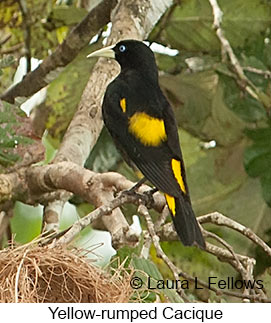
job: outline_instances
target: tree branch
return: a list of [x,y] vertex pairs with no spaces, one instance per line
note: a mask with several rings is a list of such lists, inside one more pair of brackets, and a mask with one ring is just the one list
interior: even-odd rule
[[[0,99],[13,103],[16,97],[27,97],[32,95],[47,85],[53,80],[51,72],[55,71],[58,67],[64,67],[74,59],[80,50],[86,46],[91,38],[105,25],[110,21],[110,14],[111,10],[116,4],[118,0],[103,0],[99,5],[89,12],[87,16],[71,31],[63,43],[60,44],[53,53],[49,56],[33,71],[27,74],[20,83],[18,83],[1,95]],[[54,79],[61,70],[58,69],[58,73],[54,73]],[[48,77],[50,72],[50,78]]]
[[[99,59],[94,68],[82,96],[77,110],[65,135],[58,153],[54,162],[70,160],[79,165],[83,165],[98,138],[103,125],[101,113],[101,103],[107,86],[112,79],[116,76],[119,71],[117,63],[111,60]],[[164,12],[171,4],[173,0],[162,0],[156,1],[154,6],[152,1],[148,0],[126,0],[120,2],[112,13],[112,29],[111,34],[108,39],[108,44],[113,44],[122,39],[130,38],[143,40],[148,35],[158,20]]]
[[[7,200],[20,200],[26,203],[31,204],[41,203],[49,206],[45,209],[48,213],[47,216],[53,218],[47,230],[55,229],[54,224],[58,215],[59,210],[54,208],[54,203],[50,203],[57,199],[64,200],[67,196],[71,197],[71,192],[81,197],[86,201],[98,207],[106,204],[114,198],[114,192],[130,188],[135,184],[121,175],[116,173],[110,173],[98,174],[75,164],[70,162],[60,162],[60,163],[42,166],[37,166],[29,168],[25,167],[13,173],[5,174],[0,175],[0,202],[2,203]],[[129,231],[129,226],[124,216],[119,209],[114,209],[111,217],[102,217],[103,228],[105,228],[111,233],[114,245],[117,246],[124,243],[123,238],[125,241],[127,235],[132,235]],[[154,202],[154,208],[159,212],[165,203],[164,197],[158,193],[153,196]],[[139,193],[151,189],[145,185],[140,188]],[[56,207],[61,208],[62,202],[56,203]],[[135,238],[131,236],[130,241]]]
[[[99,59],[94,68],[82,96],[77,110],[66,132],[60,148],[53,163],[70,160],[79,165],[83,166],[98,138],[100,134],[103,124],[101,113],[101,103],[108,84],[117,74],[119,70],[117,63],[111,60]],[[147,36],[166,9],[172,4],[172,0],[159,0],[155,2],[148,0],[126,0],[120,2],[112,12],[112,30],[108,40],[108,44],[113,44],[122,39],[129,38],[142,40]],[[107,222],[106,227],[111,226],[114,221],[121,231],[120,223],[123,223],[123,230],[127,230],[127,222],[124,221],[125,218],[119,210],[117,214],[119,218],[109,217],[105,217],[103,221]]]
[[[205,251],[217,257],[219,261],[228,262],[235,270],[241,274],[242,278],[246,281],[253,281],[253,273],[254,267],[256,263],[255,259],[242,255],[235,253],[234,249],[227,243],[222,239],[211,233],[203,229],[203,234],[205,238],[209,236],[210,237],[214,238],[224,245],[226,249],[213,245],[208,242],[206,244],[206,249]],[[238,229],[237,231],[248,237],[249,239],[251,235],[247,236],[247,232],[250,232],[251,230],[217,212],[198,217],[199,223],[204,223],[211,222],[218,225],[224,225],[229,227],[234,230]],[[173,227],[172,222],[165,225],[158,231],[158,235],[162,241],[178,240],[177,235]],[[261,289],[256,290],[251,288],[247,289],[245,288],[241,298],[249,300],[265,301],[267,300],[266,296]],[[251,240],[256,243],[262,247],[266,251],[268,256],[270,256],[269,251],[270,248],[254,233],[252,234],[256,236]],[[210,217],[212,220],[208,221],[206,220]],[[259,239],[261,241],[259,244]]]
[[264,76],[266,78],[271,78],[271,71],[269,70],[264,70],[260,69],[250,66],[243,66],[243,70],[246,71],[256,74]]
[[103,216],[107,216],[111,214],[113,210],[126,203],[134,203],[139,202],[140,199],[138,195],[134,195],[124,194],[122,193],[108,203],[99,207],[81,219],[75,222],[65,234],[57,241],[56,245],[63,244],[67,244],[71,242],[78,233],[83,229],[95,221],[99,219]]
[[214,239],[224,246],[231,254],[234,260],[233,259],[232,263],[235,267],[235,268],[242,276],[243,278],[246,274],[246,272],[241,262],[235,253],[231,245],[230,245],[225,241],[221,238],[219,237],[215,234],[211,232],[204,230],[204,236],[206,237],[210,237]]
[[198,217],[198,221],[202,224],[207,223],[211,223],[216,224],[221,226],[225,226],[239,232],[261,247],[267,254],[267,255],[271,257],[271,248],[260,238],[250,229],[235,221],[217,212],[213,212],[213,213]]
[[[214,255],[221,261],[225,261],[232,265],[235,270],[241,274],[244,281],[253,281],[253,270],[256,263],[255,259],[235,253],[234,249],[225,241],[214,234],[203,229],[204,238],[209,237],[216,239],[220,243],[227,248],[226,249],[222,249],[207,242],[205,251]],[[145,216],[149,233],[150,234],[158,256],[169,266],[172,271],[175,278],[181,276],[188,280],[195,281],[195,278],[179,269],[174,265],[172,266],[171,262],[163,252],[159,243],[158,242],[160,236],[161,241],[166,240],[166,241],[173,240],[179,240],[173,227],[172,223],[166,224],[157,232],[145,206],[143,206],[140,213]],[[270,299],[268,299],[261,289],[245,288],[244,289],[243,293],[238,293],[222,289],[218,289],[211,287],[203,281],[197,278],[197,284],[202,286],[214,292],[218,295],[227,295],[243,299],[243,301],[247,301],[270,302]],[[225,217],[221,214],[217,214],[221,217],[220,221],[222,222]],[[198,217],[199,219],[203,217]]]
[[23,42],[21,43],[19,43],[15,45],[11,46],[7,48],[0,49],[0,55],[4,55],[13,53],[17,51],[22,47],[24,46]]
[[223,18],[223,12],[219,6],[217,0],[208,0],[212,8],[214,20],[213,21],[213,27],[220,42],[221,43],[222,51],[228,55],[231,64],[238,78],[237,81],[241,87],[245,89],[245,91],[255,99],[263,104],[267,111],[267,113],[270,109],[271,102],[269,97],[258,88],[254,83],[249,80],[245,74],[243,69],[234,52],[227,38],[225,37],[224,32],[221,26]]
[[[107,214],[114,214],[114,210],[118,210],[123,203],[143,204],[139,209],[139,213],[144,215],[147,222],[148,232],[155,246],[158,256],[162,258],[173,272],[175,279],[181,270],[174,265],[163,252],[159,244],[159,239],[165,241],[179,240],[171,222],[162,226],[156,224],[162,224],[169,213],[163,196],[158,191],[154,194],[153,199],[148,195],[141,195],[149,188],[145,185],[139,188],[139,192],[133,195],[129,194],[121,193],[114,197],[114,190],[119,193],[119,190],[131,188],[134,184],[121,175],[116,173],[111,173],[97,174],[70,162],[61,162],[61,163],[21,169],[20,172],[0,175],[0,182],[5,184],[1,187],[0,196],[5,201],[5,196],[10,198],[13,194],[18,198],[16,188],[20,191],[20,196],[33,203],[40,201],[42,195],[55,190],[67,190],[81,196],[87,201],[99,207],[92,212],[72,225],[56,243],[69,243],[80,231],[83,228],[99,219],[108,218],[112,218]],[[221,248],[206,242],[206,252],[214,255],[221,261],[229,263],[236,271],[240,272],[245,281],[253,280],[253,271],[255,264],[255,260],[246,256],[235,253],[234,249],[223,240],[212,234],[203,230],[204,236],[214,238],[220,242],[225,248]],[[204,223],[210,222],[219,225],[226,226],[241,233],[263,248],[269,257],[270,255],[270,248],[254,233],[249,229],[217,212],[198,217],[199,222]],[[120,230],[115,236],[115,247],[124,244],[130,244],[136,242],[138,237],[129,234],[129,228],[127,225],[125,230]],[[256,301],[265,301],[266,297],[263,291],[252,289],[243,292],[242,297],[238,294],[230,294],[233,296]],[[146,207],[147,205],[162,214],[155,225],[152,223]],[[150,242],[147,235],[147,246],[148,248]],[[185,295],[181,292],[182,297],[185,299]],[[112,227],[108,229],[112,234]]]
[[[139,214],[143,215],[145,217],[147,225],[148,231],[154,246],[158,257],[162,259],[164,261],[171,271],[173,275],[175,280],[178,281],[179,279],[179,274],[181,270],[180,268],[176,267],[173,263],[167,256],[162,249],[159,242],[159,238],[157,234],[156,233],[155,228],[148,210],[146,206],[142,204],[140,204],[138,210]],[[179,287],[178,291],[181,296],[186,302],[190,302],[186,295],[185,296],[184,290]]]
[[[198,286],[202,286],[203,287],[214,292],[215,292],[216,295],[224,295],[231,296],[236,298],[247,299],[251,301],[257,302],[270,303],[271,301],[271,300],[265,297],[263,297],[260,295],[246,295],[232,291],[227,290],[223,289],[218,289],[211,286],[211,287],[205,282],[200,279],[197,278],[197,282]],[[188,280],[193,281],[195,282],[195,278],[192,276],[184,272],[181,272],[180,275],[181,276]]]
[[18,0],[19,5],[22,13],[24,30],[24,42],[25,46],[24,47],[26,59],[26,71],[28,74],[31,70],[31,25],[29,13],[27,6],[27,4],[25,0]]

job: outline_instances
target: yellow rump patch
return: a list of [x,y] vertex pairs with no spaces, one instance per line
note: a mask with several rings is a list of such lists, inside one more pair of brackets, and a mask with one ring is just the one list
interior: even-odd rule
[[175,216],[176,212],[175,198],[167,194],[165,194],[165,197],[169,208],[173,216]]
[[172,158],[171,163],[172,169],[175,177],[181,189],[185,194],[186,192],[185,185],[182,177],[181,170],[181,162],[179,160],[173,159]]
[[124,98],[123,97],[120,101],[120,106],[124,114],[126,111],[126,99]]
[[165,129],[164,121],[161,119],[153,117],[144,112],[137,112],[130,118],[129,123],[129,130],[143,145],[156,147],[160,145],[164,141],[166,141],[167,137]]

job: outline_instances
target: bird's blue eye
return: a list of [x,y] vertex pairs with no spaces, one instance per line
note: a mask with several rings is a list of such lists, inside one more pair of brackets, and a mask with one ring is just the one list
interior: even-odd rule
[[119,48],[120,53],[121,52],[125,52],[126,48],[126,46],[124,45],[120,45]]

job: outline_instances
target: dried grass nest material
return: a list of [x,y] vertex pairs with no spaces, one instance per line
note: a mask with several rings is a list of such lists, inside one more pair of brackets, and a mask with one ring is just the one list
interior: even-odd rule
[[130,284],[132,273],[121,267],[110,274],[99,268],[89,263],[88,259],[62,247],[43,247],[36,245],[30,245],[14,248],[8,248],[0,252],[0,302],[27,302],[31,303],[44,302],[78,302],[128,302],[133,293]]

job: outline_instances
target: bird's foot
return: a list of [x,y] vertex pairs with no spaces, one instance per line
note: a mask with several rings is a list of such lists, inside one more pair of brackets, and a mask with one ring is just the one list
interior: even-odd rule
[[128,195],[132,195],[136,193],[136,192],[139,188],[139,187],[145,183],[146,179],[145,177],[144,177],[140,179],[133,187],[128,190],[123,191],[123,193],[127,194]]
[[154,201],[153,194],[157,192],[158,190],[157,188],[153,188],[153,189],[148,190],[143,193],[143,194],[145,197],[145,201],[144,201],[147,208],[151,208],[151,207],[154,203]]
[[143,192],[144,193],[140,193],[136,192],[143,183],[145,183],[146,179],[145,177],[144,177],[137,182],[131,189],[123,191],[122,193],[125,194],[130,195],[134,195],[138,197],[144,204],[147,208],[151,208],[151,207],[154,203],[153,194],[159,190],[156,188],[151,189]]

